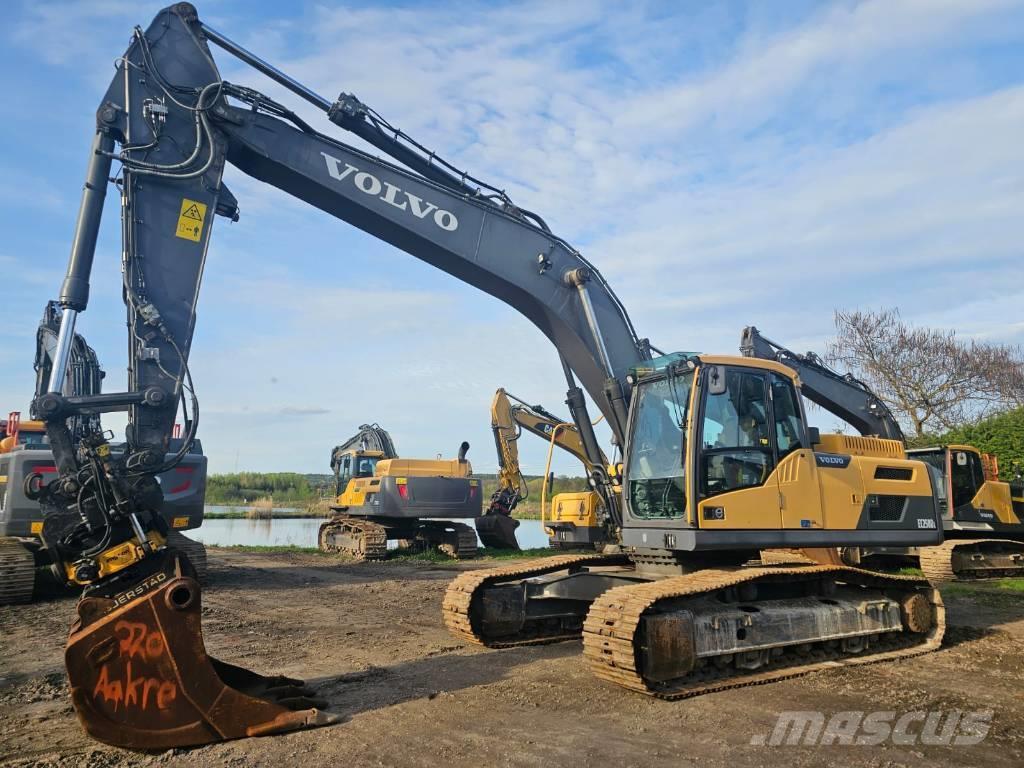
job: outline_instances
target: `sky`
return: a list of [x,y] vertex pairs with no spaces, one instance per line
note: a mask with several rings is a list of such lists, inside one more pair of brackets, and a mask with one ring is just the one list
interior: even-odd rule
[[[351,92],[416,139],[539,214],[601,270],[627,308],[639,333],[661,348],[734,353],[746,324],[797,351],[825,350],[835,309],[898,307],[906,320],[992,341],[1024,344],[1024,2],[1012,0],[865,0],[861,2],[755,2],[293,3],[212,0],[196,4],[204,21],[328,98]],[[465,438],[477,472],[494,472],[497,463],[489,427],[489,402],[497,386],[564,414],[565,386],[555,351],[542,334],[510,307],[230,167],[224,178],[241,205],[241,221],[214,225],[190,363],[202,407],[200,433],[212,470],[328,472],[329,450],[369,420],[388,428],[404,457],[452,456]],[[27,410],[33,390],[34,332],[46,301],[58,295],[74,225],[96,110],[134,25],[146,26],[162,4],[127,0],[75,0],[68,2],[11,2],[0,35],[0,65],[7,74],[0,132],[0,275],[0,410]],[[118,200],[109,194],[93,272],[92,300],[78,325],[107,369],[106,392],[125,388],[126,337],[120,292]],[[276,85],[214,48],[224,78],[267,92],[328,134],[364,146]],[[527,435],[519,445],[526,473],[542,473],[548,447]],[[558,457],[555,471],[579,474],[571,459]],[[105,424],[119,432],[124,422],[113,415]],[[820,411],[811,420],[832,425]]]

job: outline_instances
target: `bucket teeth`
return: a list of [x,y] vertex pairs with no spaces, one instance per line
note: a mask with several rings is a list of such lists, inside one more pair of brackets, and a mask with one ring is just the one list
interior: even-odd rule
[[247,736],[269,734],[328,724],[339,718],[320,709],[326,705],[302,680],[279,676],[266,677],[207,655],[201,631],[201,587],[177,553],[167,549],[143,563],[148,566],[117,592],[106,590],[102,596],[92,595],[80,601],[79,618],[72,630],[64,653],[74,707],[86,731],[97,740],[119,747],[150,750],[192,746]]

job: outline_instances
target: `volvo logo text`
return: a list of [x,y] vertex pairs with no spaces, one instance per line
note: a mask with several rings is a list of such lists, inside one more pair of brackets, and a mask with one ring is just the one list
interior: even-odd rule
[[410,212],[419,219],[425,219],[429,216],[437,226],[443,230],[451,232],[458,228],[458,219],[453,213],[423,199],[392,184],[382,181],[373,175],[323,152],[320,153],[325,159],[329,175],[340,182],[349,178],[357,190],[374,197],[400,210]]
[[824,467],[845,468],[849,466],[852,458],[848,455],[828,454],[822,453],[814,453],[817,466]]

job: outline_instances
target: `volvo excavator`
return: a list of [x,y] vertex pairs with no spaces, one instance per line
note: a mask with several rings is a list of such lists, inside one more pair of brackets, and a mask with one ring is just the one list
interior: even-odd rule
[[[491,408],[491,425],[499,461],[498,486],[490,500],[489,513],[508,517],[520,502],[527,498],[527,485],[520,468],[518,453],[518,439],[524,430],[571,454],[583,464],[589,478],[593,477],[594,468],[589,461],[575,424],[551,413],[539,405],[531,405],[500,387],[493,397]],[[549,537],[551,548],[593,547],[601,550],[608,540],[609,516],[602,504],[600,494],[593,490],[557,493],[551,500],[551,517],[543,516],[542,522]],[[607,467],[611,478],[616,478],[617,474],[602,452],[600,456],[603,467]]]
[[386,558],[388,540],[396,540],[402,549],[422,551],[434,549],[459,560],[477,556],[477,537],[474,529],[450,518],[480,520],[482,505],[482,492],[479,478],[472,478],[472,466],[466,458],[469,444],[464,442],[455,460],[400,459],[388,432],[375,423],[361,425],[358,433],[332,450],[331,466],[335,479],[334,517],[320,526],[318,540],[321,551],[346,553],[361,559],[373,560]]
[[[905,562],[919,566],[931,583],[940,584],[956,579],[969,580],[984,578],[1017,577],[1024,575],[1024,523],[1009,483],[999,481],[998,461],[971,446],[953,445],[906,449],[902,429],[888,407],[862,382],[850,374],[838,374],[813,353],[796,353],[763,336],[755,326],[744,328],[741,339],[741,351],[744,356],[781,362],[796,371],[803,382],[803,394],[812,401],[850,424],[862,434],[886,438],[891,454],[923,461],[935,477],[945,541],[938,546],[911,548],[888,546],[843,548],[842,555],[844,562],[856,565],[869,561]],[[894,507],[890,513],[894,520],[904,509]]]
[[[43,513],[38,502],[32,498],[36,490],[56,476],[56,468],[43,421],[22,420],[20,411],[12,411],[7,419],[0,422],[0,605],[27,603],[42,592],[64,585],[63,574],[50,578],[54,564],[40,536],[43,524]],[[179,466],[158,477],[165,495],[163,513],[168,526],[170,545],[186,551],[204,579],[206,570],[206,551],[202,544],[182,535],[182,531],[198,528],[202,524],[206,469],[206,462],[198,442]],[[71,346],[65,394],[99,394],[104,374],[95,352],[80,334],[76,334]],[[49,302],[38,327],[35,367],[38,382],[48,380],[60,325],[61,310],[55,302]],[[84,435],[88,430],[100,429],[98,416],[86,414],[68,420],[72,435]]]
[[[500,189],[459,170],[416,142],[351,93],[326,100],[201,21],[194,6],[182,2],[160,11],[146,30],[137,27],[101,100],[60,304],[63,310],[52,372],[33,400],[33,413],[45,423],[58,474],[38,493],[45,512],[42,537],[70,579],[84,588],[64,654],[74,708],[89,735],[110,744],[141,749],[163,749],[315,726],[336,720],[299,679],[265,676],[208,656],[201,633],[202,591],[188,557],[168,546],[158,476],[184,457],[198,430],[198,398],[188,365],[201,277],[216,216],[239,219],[239,205],[222,178],[227,163],[377,237],[508,304],[536,326],[560,352],[568,406],[624,554],[564,556],[462,575],[449,586],[442,604],[445,620],[456,636],[495,647],[584,638],[584,653],[596,675],[636,691],[671,699],[834,667],[905,657],[938,647],[945,625],[940,594],[924,578],[881,574],[841,565],[760,565],[756,556],[763,547],[928,546],[942,541],[935,493],[922,461],[856,453],[869,439],[816,435],[802,411],[799,374],[779,362],[710,354],[661,354],[637,333],[624,307],[602,274],[538,215],[516,204]],[[121,198],[122,276],[130,343],[127,391],[79,396],[63,394],[77,314],[85,311],[104,198],[112,184]],[[329,122],[371,144],[379,158],[317,129],[271,97],[221,78],[210,45],[228,52],[324,113]],[[127,409],[125,448],[117,455],[99,429],[73,439],[66,420],[77,415]],[[601,460],[584,390],[607,420],[624,457],[621,500]],[[188,414],[181,450],[166,457],[179,408]],[[905,513],[896,521],[872,499],[899,498]]]

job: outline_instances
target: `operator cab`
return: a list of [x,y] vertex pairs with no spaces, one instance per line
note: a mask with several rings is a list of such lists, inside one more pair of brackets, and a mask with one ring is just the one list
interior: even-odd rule
[[337,493],[342,494],[351,479],[368,478],[373,476],[378,462],[383,458],[383,454],[379,452],[371,452],[355,451],[344,455],[339,462],[337,481]]
[[637,548],[677,551],[703,550],[746,551],[765,548],[855,546],[883,539],[891,546],[927,546],[941,541],[937,486],[924,462],[907,459],[899,441],[860,436],[822,435],[807,426],[797,373],[782,363],[758,358],[677,353],[650,361],[632,371],[628,381],[632,386],[624,476],[623,544]]
[[[803,413],[791,372],[787,376],[778,364],[751,366],[749,359],[737,359],[737,364],[708,364],[698,373],[699,361],[691,357],[684,363],[677,361],[636,381],[626,482],[629,505],[635,516],[642,519],[679,519],[686,516],[688,495],[696,495],[698,501],[741,490],[763,486],[777,465],[792,452],[811,447]],[[694,478],[687,477],[688,453],[697,472]],[[701,374],[704,383],[695,398],[694,377]]]
[[981,455],[977,450],[969,446],[938,446],[925,448],[907,450],[908,456],[923,461],[938,471],[943,479],[945,493],[952,505],[952,510],[961,512],[972,508],[972,503],[987,479]]

